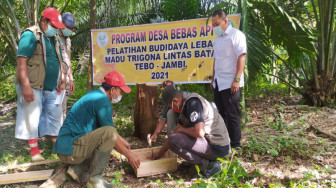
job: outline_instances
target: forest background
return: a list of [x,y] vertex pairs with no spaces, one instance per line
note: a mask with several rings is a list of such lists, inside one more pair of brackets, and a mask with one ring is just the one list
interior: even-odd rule
[[[245,73],[247,78],[242,92],[241,103],[243,126],[243,146],[232,157],[222,160],[223,172],[213,179],[195,181],[180,173],[164,175],[142,180],[136,180],[122,162],[111,169],[111,173],[104,175],[113,181],[126,186],[148,185],[152,186],[190,186],[194,185],[215,186],[286,186],[290,187],[307,186],[336,186],[335,146],[336,130],[336,113],[335,108],[336,86],[335,74],[336,54],[336,9],[335,0],[211,0],[86,0],[22,0],[0,0],[0,81],[0,131],[0,162],[2,166],[16,162],[23,163],[29,161],[29,155],[23,143],[14,139],[16,104],[17,99],[14,84],[16,65],[16,52],[21,32],[30,25],[37,23],[43,10],[50,6],[57,8],[61,13],[70,12],[74,15],[79,29],[71,36],[72,44],[72,67],[76,87],[75,92],[69,99],[69,109],[82,96],[93,88],[91,80],[90,41],[90,29],[108,28],[209,17],[215,9],[224,9],[227,14],[241,13],[242,17],[240,29],[247,35],[248,49]],[[134,142],[134,147],[147,147],[132,137],[134,131],[133,118],[136,86],[132,86],[132,92],[124,96],[122,102],[114,106],[114,120],[121,135],[127,137],[130,142]],[[179,86],[187,91],[199,93],[213,102],[213,95],[208,84],[187,84]],[[46,140],[42,140],[46,145],[51,144]],[[51,154],[45,158],[52,158]]]

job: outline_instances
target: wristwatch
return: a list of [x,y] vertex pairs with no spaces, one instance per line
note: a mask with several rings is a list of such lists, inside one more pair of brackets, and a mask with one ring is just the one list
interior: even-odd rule
[[238,82],[240,82],[240,77],[235,77],[235,81]]

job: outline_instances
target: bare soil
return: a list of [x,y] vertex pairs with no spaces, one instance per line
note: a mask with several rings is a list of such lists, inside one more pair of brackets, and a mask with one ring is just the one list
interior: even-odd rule
[[[319,108],[302,105],[298,105],[299,97],[286,97],[272,98],[254,99],[247,100],[249,122],[242,129],[242,148],[237,152],[236,156],[251,177],[248,182],[254,186],[267,187],[271,184],[281,183],[283,185],[288,186],[291,180],[299,181],[307,177],[307,173],[311,175],[310,180],[322,186],[324,180],[336,181],[336,140],[329,135],[336,136],[336,110],[327,108]],[[183,185],[188,187],[196,182],[192,179],[194,172],[193,167],[179,166],[177,172],[171,172],[170,177],[166,174],[161,174],[153,176],[141,178],[136,178],[132,168],[128,165],[127,160],[119,155],[112,155],[103,175],[106,180],[117,179],[121,174],[118,184],[128,187],[174,187]],[[0,151],[1,157],[5,156],[4,153],[9,153],[15,156],[24,154],[29,155],[29,150],[26,142],[14,139],[15,117],[15,103],[10,104],[0,105],[0,113],[1,117],[0,124],[0,139],[1,137]],[[306,151],[299,153],[300,149],[287,150],[274,157],[268,152],[262,155],[254,153],[248,144],[251,138],[265,139],[265,135],[277,139],[280,134],[292,139],[298,143],[304,138]],[[126,139],[131,145],[132,149],[143,148],[149,147],[146,142],[133,137],[127,137]],[[44,182],[34,182],[21,184],[9,185],[6,187],[14,187],[37,186]],[[269,125],[273,123],[279,123],[280,118],[285,131],[276,131]],[[78,184],[69,180],[60,187],[87,187],[84,185]],[[166,132],[164,130],[157,141],[154,146],[159,146],[166,140]],[[329,133],[330,135],[322,134],[313,127],[316,127]],[[39,169],[56,168],[55,166],[44,166]],[[183,163],[179,157],[178,164]],[[180,183],[176,181],[183,179]],[[27,170],[37,170],[33,168]]]

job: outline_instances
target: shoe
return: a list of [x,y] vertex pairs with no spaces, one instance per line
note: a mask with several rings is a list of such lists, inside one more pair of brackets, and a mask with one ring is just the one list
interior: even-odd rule
[[43,156],[40,154],[35,154],[37,155],[32,156],[32,161],[35,162],[41,161],[45,160]]
[[193,164],[187,161],[183,161],[179,166],[178,164],[178,168],[190,168],[194,165]]
[[108,161],[110,154],[110,152],[102,152],[98,150],[96,150],[92,159],[91,162],[89,170],[89,178],[87,182],[87,187],[100,188],[111,188],[115,187],[111,184],[105,181],[102,176],[103,173],[106,165]]
[[67,174],[74,180],[80,183],[86,182],[88,180],[89,176],[90,175],[86,172],[87,168],[86,164],[85,163],[82,163],[78,164],[70,165],[67,171]]
[[221,172],[222,168],[222,166],[218,163],[215,161],[209,161],[209,163],[206,169],[202,171],[201,170],[201,175],[205,178],[209,178],[218,173]]

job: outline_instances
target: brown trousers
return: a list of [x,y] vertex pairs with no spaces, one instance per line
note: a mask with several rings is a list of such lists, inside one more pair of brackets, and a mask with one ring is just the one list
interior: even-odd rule
[[105,126],[100,128],[99,128],[87,134],[82,136],[73,142],[72,146],[73,148],[73,154],[71,155],[66,155],[58,154],[59,159],[64,163],[71,164],[79,164],[83,162],[84,160],[92,158],[95,151],[96,150],[98,150],[102,152],[108,152],[110,153],[114,147],[117,137],[117,132],[115,128],[111,126]]

